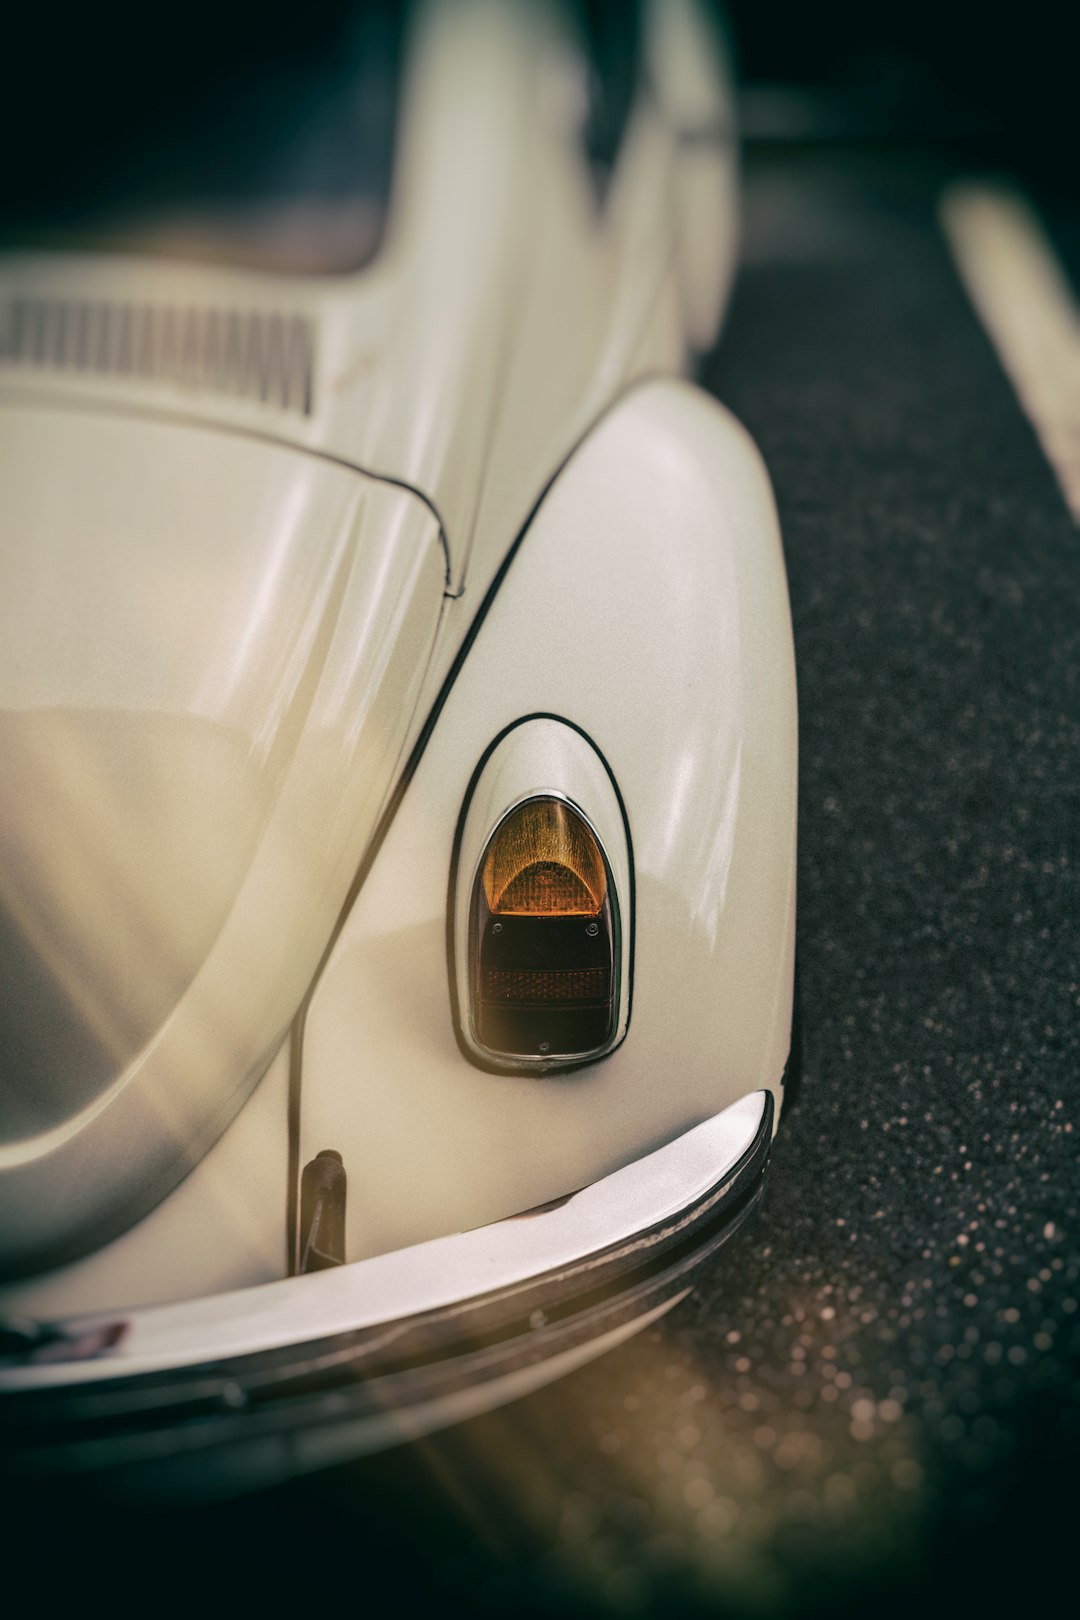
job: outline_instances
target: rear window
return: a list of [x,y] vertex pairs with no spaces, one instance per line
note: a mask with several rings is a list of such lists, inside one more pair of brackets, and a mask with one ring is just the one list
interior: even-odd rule
[[[0,183],[0,247],[137,253],[292,273],[325,274],[359,269],[376,255],[383,235],[390,192],[402,65],[402,7],[394,4],[349,6],[299,0],[286,25],[251,10],[244,22],[198,2],[173,13],[170,30],[144,16],[102,24],[99,8],[85,7],[50,39],[49,19],[21,18],[15,52],[9,51],[0,139],[21,161],[4,163]],[[10,71],[18,58],[35,66],[23,83]]]

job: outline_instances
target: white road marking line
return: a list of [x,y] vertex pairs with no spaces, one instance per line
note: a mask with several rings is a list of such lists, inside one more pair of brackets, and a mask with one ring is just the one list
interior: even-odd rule
[[939,204],[941,224],[962,280],[1054,472],[1075,521],[1080,524],[1080,312],[1066,276],[1033,209],[1019,192],[1005,186],[965,183],[948,188]]

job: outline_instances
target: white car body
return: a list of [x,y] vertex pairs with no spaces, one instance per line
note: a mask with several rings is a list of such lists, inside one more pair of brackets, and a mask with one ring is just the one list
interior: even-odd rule
[[[540,6],[440,1],[420,7],[406,66],[388,234],[372,265],[352,276],[292,277],[123,255],[9,254],[0,261],[0,671],[2,896],[26,981],[56,1016],[39,1080],[13,1085],[0,1151],[0,1314],[54,1325],[0,1372],[17,1398],[366,1332],[546,1276],[676,1219],[760,1156],[778,1108],[791,1037],[794,922],[796,710],[790,623],[776,514],[761,458],[734,419],[678,376],[715,335],[726,303],[737,239],[733,109],[718,44],[690,0],[654,0],[644,8],[644,73],[606,194],[599,203],[581,148],[582,59],[558,14]],[[466,808],[484,821],[531,793],[560,793],[626,834],[618,882],[628,898],[618,1038],[603,1058],[564,1074],[490,1072],[463,1043],[453,938],[473,873]],[[243,1479],[265,1478],[451,1420],[564,1370],[665,1308],[644,1294],[617,1319],[440,1390],[412,1391],[286,1460],[253,1453]],[[300,1170],[326,1147],[340,1151],[348,1178],[343,1267],[298,1277]],[[506,1218],[579,1194],[528,1223]],[[135,1461],[174,1451],[161,1434]]]

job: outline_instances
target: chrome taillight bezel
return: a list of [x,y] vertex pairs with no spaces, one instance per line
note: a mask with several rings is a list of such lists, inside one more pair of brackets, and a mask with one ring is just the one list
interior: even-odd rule
[[[625,813],[611,770],[591,741],[578,728],[554,716],[534,716],[517,723],[495,740],[474,776],[459,824],[451,884],[450,952],[456,1029],[460,1046],[476,1065],[494,1072],[539,1075],[581,1068],[607,1056],[624,1039],[629,1023],[633,888],[630,838]],[[490,1040],[491,1021],[482,1009],[481,984],[486,899],[481,878],[488,850],[511,819],[529,805],[542,801],[559,802],[580,821],[600,851],[606,879],[604,917],[583,918],[582,929],[595,920],[605,934],[610,963],[610,1007],[601,1029],[594,1021],[591,1042],[534,1039],[535,1050],[508,1050]],[[564,961],[567,968],[581,965],[589,956],[586,933]],[[553,1028],[565,1030],[574,1020],[553,1018]],[[560,930],[573,937],[574,923]],[[546,966],[554,971],[559,965],[549,958]]]

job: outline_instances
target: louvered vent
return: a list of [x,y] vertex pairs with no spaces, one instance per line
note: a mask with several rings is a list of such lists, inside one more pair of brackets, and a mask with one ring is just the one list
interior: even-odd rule
[[313,410],[314,324],[308,317],[275,313],[48,299],[17,296],[0,303],[0,362],[175,385],[188,390],[214,392],[309,416]]

